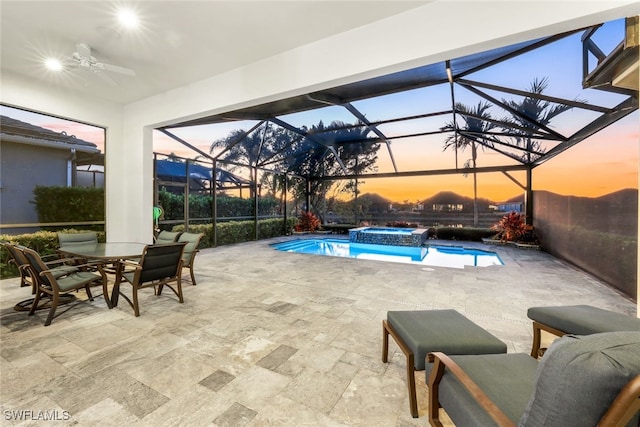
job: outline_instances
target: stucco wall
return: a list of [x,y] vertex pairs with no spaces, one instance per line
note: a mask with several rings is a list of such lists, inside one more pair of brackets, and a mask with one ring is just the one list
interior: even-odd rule
[[[1,154],[0,159],[0,180],[1,184],[0,195],[0,216],[3,224],[28,223],[38,223],[38,218],[33,201],[33,190],[35,186],[67,186],[67,161],[69,157],[69,152],[61,150],[2,141],[0,145]],[[16,232],[19,230],[9,229],[3,229],[3,232]]]

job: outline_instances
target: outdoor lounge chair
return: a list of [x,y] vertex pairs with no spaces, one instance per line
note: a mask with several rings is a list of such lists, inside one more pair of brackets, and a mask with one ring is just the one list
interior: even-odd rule
[[38,306],[40,299],[44,296],[48,296],[51,300],[51,307],[47,318],[44,325],[47,326],[52,322],[57,306],[60,305],[61,295],[70,291],[84,288],[90,301],[94,301],[90,289],[91,286],[102,285],[104,297],[108,307],[111,308],[111,303],[108,297],[107,282],[106,275],[101,267],[98,274],[90,271],[82,271],[84,265],[78,265],[70,269],[65,273],[51,269],[44,262],[37,252],[28,248],[20,247],[29,263],[30,275],[37,284],[35,296],[29,315],[33,315]]
[[441,351],[451,354],[475,354],[506,353],[507,348],[506,344],[455,310],[414,310],[412,311],[389,311],[383,325],[382,361],[386,363],[388,359],[389,335],[391,335],[406,357],[406,372],[410,411],[413,418],[419,417],[417,402],[415,378],[415,372],[425,370],[425,358],[429,352]]
[[202,238],[204,235],[201,233],[197,234],[184,232],[180,235],[177,242],[186,242],[182,258],[183,262],[183,268],[188,268],[189,270],[191,283],[195,286],[196,282],[194,272],[194,263],[197,252],[200,252],[198,247]]
[[530,307],[527,312],[528,317],[533,321],[533,339],[531,357],[538,357],[541,344],[541,331],[543,330],[557,336],[562,336],[566,334],[586,335],[603,332],[626,331],[640,331],[640,319],[615,312],[587,305],[573,305],[569,306]]
[[429,388],[429,421],[432,426],[442,426],[438,415],[442,407],[457,427],[472,426],[573,427],[596,426],[637,426],[640,407],[640,332],[622,331],[581,336],[567,335],[555,341],[539,362],[525,353],[506,354],[449,356],[443,353],[430,353],[428,357],[434,364],[427,364],[427,380]]
[[[114,296],[113,305],[117,305],[118,296],[120,295],[133,307],[136,318],[140,315],[138,296],[138,290],[150,287],[154,287],[154,292],[158,297],[166,284],[178,297],[180,304],[184,302],[181,283],[182,255],[186,243],[175,242],[166,244],[146,245],[139,263],[127,260],[121,261],[122,274],[117,276],[113,290]],[[123,281],[129,283],[132,287],[132,297],[130,298],[123,293],[120,286]]]

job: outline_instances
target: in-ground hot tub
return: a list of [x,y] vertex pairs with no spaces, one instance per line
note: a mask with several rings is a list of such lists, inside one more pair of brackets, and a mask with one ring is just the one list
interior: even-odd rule
[[360,227],[349,230],[349,238],[350,242],[372,244],[399,246],[410,246],[417,247],[422,246],[427,239],[428,234],[427,229],[415,228],[372,227]]

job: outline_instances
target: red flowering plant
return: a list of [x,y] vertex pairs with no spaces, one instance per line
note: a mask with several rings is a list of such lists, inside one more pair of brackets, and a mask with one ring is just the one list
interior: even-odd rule
[[525,217],[526,216],[513,211],[508,214],[503,216],[499,222],[491,227],[493,230],[497,231],[495,238],[504,242],[507,241],[520,241],[527,236],[533,236],[533,226],[525,223]]
[[305,212],[298,218],[298,222],[294,228],[296,232],[312,232],[316,230],[320,227],[321,223],[319,219],[311,212]]

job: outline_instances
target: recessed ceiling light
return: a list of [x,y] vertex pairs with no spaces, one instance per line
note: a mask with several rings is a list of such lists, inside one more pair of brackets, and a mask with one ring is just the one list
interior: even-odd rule
[[52,71],[59,71],[63,68],[62,64],[58,59],[54,58],[48,58],[45,60],[45,64],[46,68]]
[[117,15],[119,23],[124,27],[129,29],[138,28],[139,20],[137,14],[133,10],[125,8],[121,8],[123,9],[119,9]]

